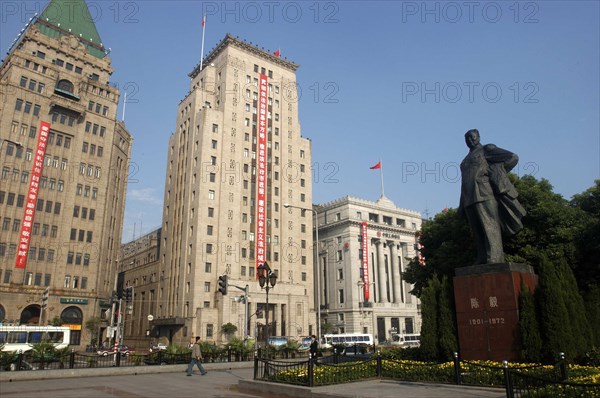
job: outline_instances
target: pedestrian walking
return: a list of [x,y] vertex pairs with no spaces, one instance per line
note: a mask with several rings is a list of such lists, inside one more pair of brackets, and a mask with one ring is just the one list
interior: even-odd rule
[[187,376],[192,376],[193,368],[196,364],[201,373],[201,375],[206,375],[207,373],[202,364],[203,359],[202,354],[199,343],[200,337],[196,337],[191,339],[192,351],[192,357],[187,369]]

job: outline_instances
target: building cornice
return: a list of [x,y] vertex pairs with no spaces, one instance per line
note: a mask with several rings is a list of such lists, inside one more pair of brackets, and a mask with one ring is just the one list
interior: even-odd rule
[[[384,224],[375,223],[367,221],[368,229],[377,231],[386,232],[393,234],[396,234],[408,237],[414,238],[418,231],[406,228],[402,228],[395,226],[391,226]],[[340,228],[345,228],[349,224],[350,227],[354,227],[360,229],[363,221],[354,219],[346,219],[334,222],[326,224],[319,225],[319,232],[323,233]],[[371,235],[370,238],[380,238]]]
[[421,214],[416,211],[403,208],[393,207],[395,208],[386,207],[382,206],[376,202],[371,201],[359,198],[349,196],[345,196],[323,204],[317,205],[319,208],[319,213],[325,211],[326,211],[344,204],[361,206],[370,208],[377,211],[387,211],[400,213],[408,215],[419,218],[422,218]]
[[[288,61],[284,58],[278,57],[271,53],[255,46],[253,44],[237,38],[228,33],[220,43],[216,47],[212,49],[202,62],[202,69],[204,69],[211,64],[211,62],[215,60],[220,53],[224,51],[227,46],[234,46],[244,51],[289,70],[293,73],[298,69],[299,65],[290,61]],[[188,76],[193,79],[201,72],[199,63]]]

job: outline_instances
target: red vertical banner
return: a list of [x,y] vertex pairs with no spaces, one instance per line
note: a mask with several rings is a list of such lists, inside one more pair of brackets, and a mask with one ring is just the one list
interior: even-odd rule
[[362,254],[362,263],[363,277],[364,287],[363,285],[364,293],[364,300],[367,301],[369,300],[370,286],[369,274],[368,265],[368,245],[367,226],[367,222],[363,220],[361,227],[361,232]]
[[50,127],[50,123],[42,121],[40,124],[37,146],[34,154],[30,182],[25,204],[25,210],[20,233],[16,259],[15,268],[25,268],[30,244],[31,233],[36,207],[40,180],[42,173],[47,143]]
[[[267,182],[267,134],[268,112],[268,81],[266,75],[261,74],[259,81],[258,113],[257,124],[257,175],[256,198],[256,265],[257,267],[266,262],[266,212],[267,200],[266,196]],[[259,276],[257,271],[256,278]]]

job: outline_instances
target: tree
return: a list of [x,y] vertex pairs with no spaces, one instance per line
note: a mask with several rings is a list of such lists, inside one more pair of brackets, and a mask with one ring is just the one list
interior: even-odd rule
[[237,332],[238,329],[237,326],[236,326],[231,323],[227,323],[227,324],[222,325],[221,332],[225,335],[227,340],[229,340],[233,334]]
[[552,185],[545,179],[538,180],[531,176],[525,176],[519,179],[511,175],[519,194],[519,200],[528,213],[523,219],[523,230],[517,234],[505,240],[504,245],[507,261],[522,262],[535,266],[540,260],[541,252],[552,259],[565,258],[568,264],[574,264],[576,259],[576,234],[584,216],[580,210],[572,206],[561,195],[554,193]]
[[574,268],[574,272],[581,290],[586,291],[594,290],[600,286],[600,179],[595,181],[594,186],[580,194],[574,196],[570,204],[582,211],[584,215],[578,232],[576,237],[577,257],[577,262]]
[[90,335],[90,344],[95,347],[98,343],[98,334],[100,326],[103,320],[98,317],[90,317],[85,323],[85,328],[89,331]]
[[521,356],[523,360],[536,363],[541,361],[542,342],[539,329],[534,296],[529,290],[526,284],[521,283],[521,293],[519,307],[519,329],[521,340],[522,349]]
[[426,260],[425,266],[420,265],[415,259],[409,262],[403,276],[406,281],[414,285],[412,292],[419,298],[423,289],[434,274],[451,278],[454,276],[454,269],[460,267],[471,264],[475,257],[475,250],[471,237],[471,233],[465,220],[459,217],[456,209],[450,209],[436,215],[433,220],[424,222],[419,237],[422,247],[422,253]]
[[595,180],[594,186],[580,194],[574,196],[570,204],[582,211],[585,214],[576,237],[577,257],[577,262],[573,268],[573,272],[583,296],[588,320],[592,334],[590,343],[596,347],[600,347],[600,180]]
[[437,310],[438,305],[437,300],[437,293],[440,287],[440,283],[437,277],[433,277],[425,288],[421,292],[421,296],[422,322],[420,340],[420,349],[424,359],[437,360],[439,356],[438,343],[437,345],[438,333]]
[[55,350],[54,344],[49,341],[44,340],[37,343],[32,343],[32,355],[35,360],[39,360],[39,368],[44,369],[45,363],[51,361],[54,357],[56,349]]
[[572,270],[564,259],[559,259],[556,264],[557,272],[559,276],[562,297],[569,316],[565,321],[569,323],[571,327],[572,355],[579,357],[583,356],[590,347],[593,340],[592,333],[581,294],[579,293],[576,281]]
[[539,272],[539,286],[536,292],[536,300],[539,304],[540,326],[544,343],[542,350],[542,356],[545,361],[551,361],[555,360],[558,353],[563,352],[569,357],[573,357],[573,351],[571,342],[572,334],[568,312],[562,297],[561,284],[556,269],[549,259],[548,256],[542,253],[538,268]]
[[454,299],[452,283],[448,277],[444,276],[442,280],[438,294],[438,311],[437,315],[438,321],[438,341],[440,360],[452,360],[454,353],[458,351],[458,347],[456,326]]
[[250,352],[252,352],[254,342],[251,340],[244,340],[236,337],[232,337],[228,342],[226,346],[231,347],[232,351],[236,353],[242,358],[246,358]]
[[587,318],[589,322],[592,332],[592,345],[600,349],[600,286],[596,285],[586,292],[584,296],[584,301],[586,309]]
[[330,323],[329,324],[326,320],[322,320],[321,327],[322,334],[328,334],[333,332],[334,330],[334,325]]

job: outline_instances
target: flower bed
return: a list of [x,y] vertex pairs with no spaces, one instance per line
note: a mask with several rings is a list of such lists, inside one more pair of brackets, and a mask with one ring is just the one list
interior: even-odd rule
[[[569,397],[580,397],[583,390],[586,397],[600,398],[600,368],[588,366],[569,365],[567,371],[569,385],[557,381],[560,377],[560,373],[555,366],[549,365],[510,363],[509,368],[516,371],[524,377],[531,376],[535,377],[542,381],[542,387],[530,390],[527,396],[533,398],[548,396],[564,398]],[[381,377],[407,381],[439,383],[454,383],[454,362],[437,363],[408,360],[397,360],[381,359]],[[363,361],[349,362],[341,364],[314,364],[313,369],[313,386],[343,383],[377,377],[377,358]],[[461,361],[460,367],[462,384],[503,387],[505,382],[503,365],[497,362],[485,361]],[[291,368],[269,374],[268,381],[305,385],[309,385],[309,369],[307,365],[303,367]]]

